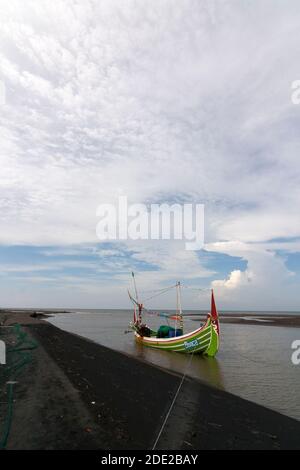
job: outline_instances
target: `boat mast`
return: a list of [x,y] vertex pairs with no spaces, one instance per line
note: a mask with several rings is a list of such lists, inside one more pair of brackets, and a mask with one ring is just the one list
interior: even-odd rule
[[176,311],[175,328],[175,334],[176,336],[177,324],[177,320],[179,313],[179,283],[177,280],[176,285]]
[[180,328],[183,332],[183,318],[182,313],[181,296],[181,285],[179,281],[178,284],[178,304],[179,310],[180,324]]
[[177,281],[176,286],[176,292],[177,304],[176,313],[175,330],[177,330],[177,320],[179,317],[180,325],[180,329],[183,330],[183,319],[182,314],[181,295],[181,286],[180,281]]
[[134,285],[136,299],[138,306],[138,322],[141,323],[142,321],[142,313],[143,305],[139,302],[137,288],[135,278],[134,272],[132,272],[132,276]]
[[136,284],[134,272],[132,272],[132,275],[134,286],[136,299],[139,304],[138,295]]

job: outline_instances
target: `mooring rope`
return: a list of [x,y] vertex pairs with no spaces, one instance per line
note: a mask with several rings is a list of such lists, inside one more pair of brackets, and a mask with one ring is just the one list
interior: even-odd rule
[[189,367],[193,357],[194,351],[191,354],[190,358],[186,367],[186,369],[182,377],[178,387],[171,404],[157,436],[153,446],[151,450],[155,450],[160,438],[163,431],[165,427],[167,422],[175,403],[182,386],[186,377],[187,373]]

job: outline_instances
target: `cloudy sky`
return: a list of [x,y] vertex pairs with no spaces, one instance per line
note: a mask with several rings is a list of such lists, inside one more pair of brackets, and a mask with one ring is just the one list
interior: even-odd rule
[[[291,83],[300,79],[300,1],[184,0],[0,0],[0,80],[6,91],[0,102],[0,306],[81,307],[130,307],[126,292],[132,268],[136,271],[140,289],[155,289],[180,279],[190,286],[214,287],[220,309],[255,309],[300,310],[300,174],[299,105],[292,104]],[[96,211],[99,204],[116,201],[119,195],[126,195],[131,203],[188,202],[205,203],[205,247],[198,251],[186,251],[182,241],[130,241],[100,242],[96,236]],[[186,289],[182,298],[187,308],[207,308],[208,294]],[[173,307],[171,295],[153,302],[149,307]]]

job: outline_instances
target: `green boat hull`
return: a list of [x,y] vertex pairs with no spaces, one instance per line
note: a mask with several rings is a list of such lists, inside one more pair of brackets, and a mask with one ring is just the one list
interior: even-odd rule
[[172,338],[157,338],[152,336],[150,337],[143,337],[135,330],[135,337],[137,342],[148,347],[167,351],[171,351],[190,354],[204,354],[210,356],[215,356],[219,347],[219,338],[218,329],[212,320],[211,315],[208,315],[206,323],[203,327],[178,337]]

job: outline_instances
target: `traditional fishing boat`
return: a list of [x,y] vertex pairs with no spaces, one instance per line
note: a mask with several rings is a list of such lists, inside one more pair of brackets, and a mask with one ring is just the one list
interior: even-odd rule
[[[183,317],[181,305],[181,285],[178,281],[175,286],[177,294],[177,308],[176,315],[167,315],[159,314],[159,316],[164,316],[175,320],[175,328],[165,325],[160,326],[157,331],[152,329],[142,321],[143,313],[147,311],[142,302],[139,301],[135,280],[134,273],[132,273],[135,291],[135,299],[128,290],[128,294],[134,305],[133,321],[131,322],[130,326],[134,332],[135,338],[137,342],[149,347],[167,351],[172,351],[184,353],[203,354],[209,356],[215,356],[218,350],[220,333],[218,314],[215,303],[213,289],[211,292],[211,309],[207,316],[205,324],[190,332],[184,334],[183,327]],[[170,290],[168,288],[161,291]]]

